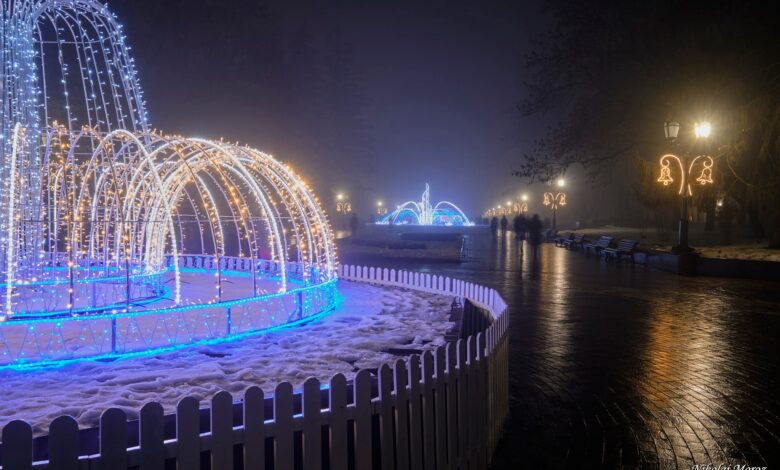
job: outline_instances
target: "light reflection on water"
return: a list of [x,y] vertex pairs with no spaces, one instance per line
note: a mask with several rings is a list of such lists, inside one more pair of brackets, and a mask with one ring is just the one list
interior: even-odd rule
[[691,468],[692,464],[748,463],[754,465],[780,464],[780,392],[780,340],[780,291],[778,283],[714,278],[690,278],[659,272],[625,262],[620,265],[544,243],[535,258],[527,244],[519,244],[510,233],[506,239],[472,238],[467,248],[468,258],[464,263],[438,263],[383,261],[382,265],[439,273],[497,288],[510,305],[510,386],[512,417],[496,458],[497,468],[514,465],[552,467],[587,462],[585,466],[632,467],[649,463],[664,468]]

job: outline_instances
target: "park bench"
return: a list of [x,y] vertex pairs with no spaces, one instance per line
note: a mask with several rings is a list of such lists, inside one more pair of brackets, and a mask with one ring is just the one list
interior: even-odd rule
[[608,236],[602,236],[599,240],[595,242],[588,243],[582,244],[587,254],[589,254],[591,250],[597,254],[603,250],[609,247],[614,237]]
[[566,243],[574,239],[574,235],[573,233],[570,233],[566,234],[560,235],[555,238],[555,242],[556,246],[563,247],[565,243]]
[[622,256],[630,256],[632,261],[635,262],[634,255],[636,247],[639,243],[637,241],[626,239],[621,239],[615,248],[605,248],[601,251],[607,258],[612,257],[619,261]]
[[557,235],[558,231],[557,230],[549,229],[545,229],[542,233],[542,240],[548,242],[554,240]]
[[564,241],[564,246],[568,249],[573,249],[578,246],[582,246],[585,242],[584,234],[580,233],[575,235],[572,239]]

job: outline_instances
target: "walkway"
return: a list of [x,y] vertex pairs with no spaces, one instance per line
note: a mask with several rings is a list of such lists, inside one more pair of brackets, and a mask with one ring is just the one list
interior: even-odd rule
[[402,267],[428,270],[486,284],[499,290],[510,304],[511,326],[510,349],[511,417],[494,462],[494,468],[668,468],[691,469],[694,464],[745,464],[771,467],[780,464],[780,290],[780,283],[711,278],[686,278],[625,263],[618,265],[545,244],[534,259],[510,236],[505,240],[478,239],[471,242],[470,260],[461,264],[406,264]]

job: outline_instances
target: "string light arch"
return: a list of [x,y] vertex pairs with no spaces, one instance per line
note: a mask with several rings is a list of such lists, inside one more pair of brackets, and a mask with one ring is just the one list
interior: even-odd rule
[[[229,335],[232,308],[245,308],[274,301],[281,312],[266,311],[262,320],[246,320],[256,328],[275,326],[332,308],[335,303],[336,255],[333,234],[322,207],[310,187],[287,165],[258,150],[233,143],[168,135],[151,129],[141,89],[122,27],[104,4],[89,0],[3,0],[0,39],[2,81],[0,198],[0,295],[4,296],[0,316],[0,345],[12,351],[10,323],[21,325],[25,320],[54,321],[52,328],[62,328],[61,319],[93,316],[97,320],[113,315],[181,313],[222,306]],[[214,292],[194,298],[190,275],[214,276]],[[83,342],[88,335],[82,331],[75,335]],[[117,331],[111,331],[112,345],[117,339]]]

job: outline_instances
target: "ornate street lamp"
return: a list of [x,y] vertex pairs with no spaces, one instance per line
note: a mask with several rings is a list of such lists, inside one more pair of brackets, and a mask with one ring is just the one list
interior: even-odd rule
[[519,213],[524,214],[528,212],[528,198],[527,194],[522,194],[521,197],[520,208]]
[[351,203],[346,195],[342,193],[338,193],[336,197],[336,211],[339,213],[345,213],[343,214],[350,213],[352,210]]
[[[557,225],[556,217],[558,208],[566,205],[566,193],[562,191],[560,192],[545,192],[543,202],[545,206],[551,207],[553,214],[552,228],[556,231]],[[561,188],[565,187],[565,181],[562,179],[557,179],[557,186]]]
[[386,215],[388,211],[381,200],[376,202],[376,213],[379,217],[380,216]]
[[[679,156],[669,153],[660,157],[660,175],[657,181],[666,186],[676,182],[672,175],[673,163],[677,163],[676,167],[679,168],[680,178],[678,193],[681,197],[682,201],[678,233],[678,245],[672,248],[672,253],[687,253],[693,251],[688,242],[688,200],[693,196],[692,187],[690,180],[695,176],[697,170],[700,171],[695,181],[702,186],[713,183],[712,174],[714,163],[713,157],[701,154],[694,157],[688,153]],[[711,132],[711,125],[708,121],[694,124],[694,135],[700,140],[708,138]],[[674,141],[679,130],[679,124],[673,121],[665,123],[664,127],[667,140]]]
[[342,193],[338,193],[336,196],[336,211],[338,214],[339,222],[342,228],[347,227],[347,220],[348,214],[352,212],[352,207],[349,198],[346,194]]
[[679,132],[680,126],[679,122],[675,121],[667,121],[664,124],[664,128],[666,140],[673,141],[677,138]]

